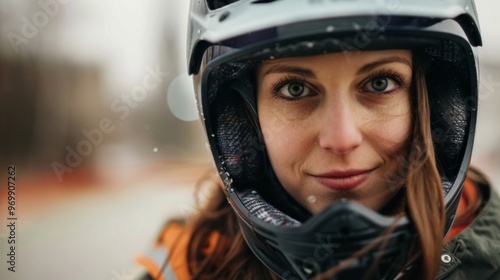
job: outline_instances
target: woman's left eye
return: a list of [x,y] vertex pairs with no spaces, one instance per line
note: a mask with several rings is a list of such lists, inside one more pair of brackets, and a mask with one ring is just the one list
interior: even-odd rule
[[398,83],[393,79],[389,77],[382,76],[378,76],[371,79],[365,84],[364,89],[367,91],[374,92],[378,92],[385,93],[390,92],[396,89],[398,85]]

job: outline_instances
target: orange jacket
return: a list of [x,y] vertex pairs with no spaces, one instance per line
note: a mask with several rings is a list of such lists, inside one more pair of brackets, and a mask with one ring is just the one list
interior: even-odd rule
[[[177,223],[171,223],[166,227],[153,248],[137,258],[137,262],[144,267],[151,277],[156,280],[178,280],[191,279],[191,275],[188,268],[187,259],[187,251],[190,235],[185,226]],[[214,232],[208,239],[209,244],[204,247],[204,253],[208,255],[214,248],[220,236],[219,234]]]

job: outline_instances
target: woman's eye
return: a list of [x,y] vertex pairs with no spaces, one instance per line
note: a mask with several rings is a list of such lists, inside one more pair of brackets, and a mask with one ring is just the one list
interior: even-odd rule
[[309,90],[303,83],[299,82],[291,82],[287,84],[286,84],[279,89],[279,93],[285,96],[285,97],[296,98],[305,96],[309,95]]
[[367,91],[376,92],[388,92],[392,91],[397,87],[397,83],[392,79],[388,77],[382,77],[376,77],[371,79],[366,85],[366,89]]

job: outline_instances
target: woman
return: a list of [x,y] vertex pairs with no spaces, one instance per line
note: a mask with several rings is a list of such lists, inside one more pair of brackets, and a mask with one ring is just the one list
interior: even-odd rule
[[479,173],[469,168],[477,108],[477,68],[474,48],[482,44],[473,1],[427,1],[396,3],[381,1],[256,1],[192,1],[191,6],[188,45],[189,72],[193,74],[199,109],[221,181],[214,180],[214,193],[200,213],[184,224],[170,223],[160,238],[156,250],[139,261],[149,269],[150,279],[495,279],[500,277],[500,238],[496,232],[500,225],[495,216],[500,206],[498,197]]

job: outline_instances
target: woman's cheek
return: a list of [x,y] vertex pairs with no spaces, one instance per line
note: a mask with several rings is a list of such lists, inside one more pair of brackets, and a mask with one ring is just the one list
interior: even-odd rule
[[379,141],[380,144],[384,143],[385,149],[389,152],[397,152],[401,150],[405,145],[409,139],[411,124],[411,114],[405,114],[393,118],[392,120],[386,121],[384,125],[378,126],[377,133],[382,141]]
[[290,172],[300,166],[302,160],[307,159],[307,147],[313,145],[313,143],[308,143],[306,135],[311,134],[301,125],[302,121],[289,121],[279,118],[272,119],[267,119],[268,122],[261,122],[265,124],[262,128],[264,139],[266,144],[266,148],[275,172],[284,175],[285,173],[289,175]]

